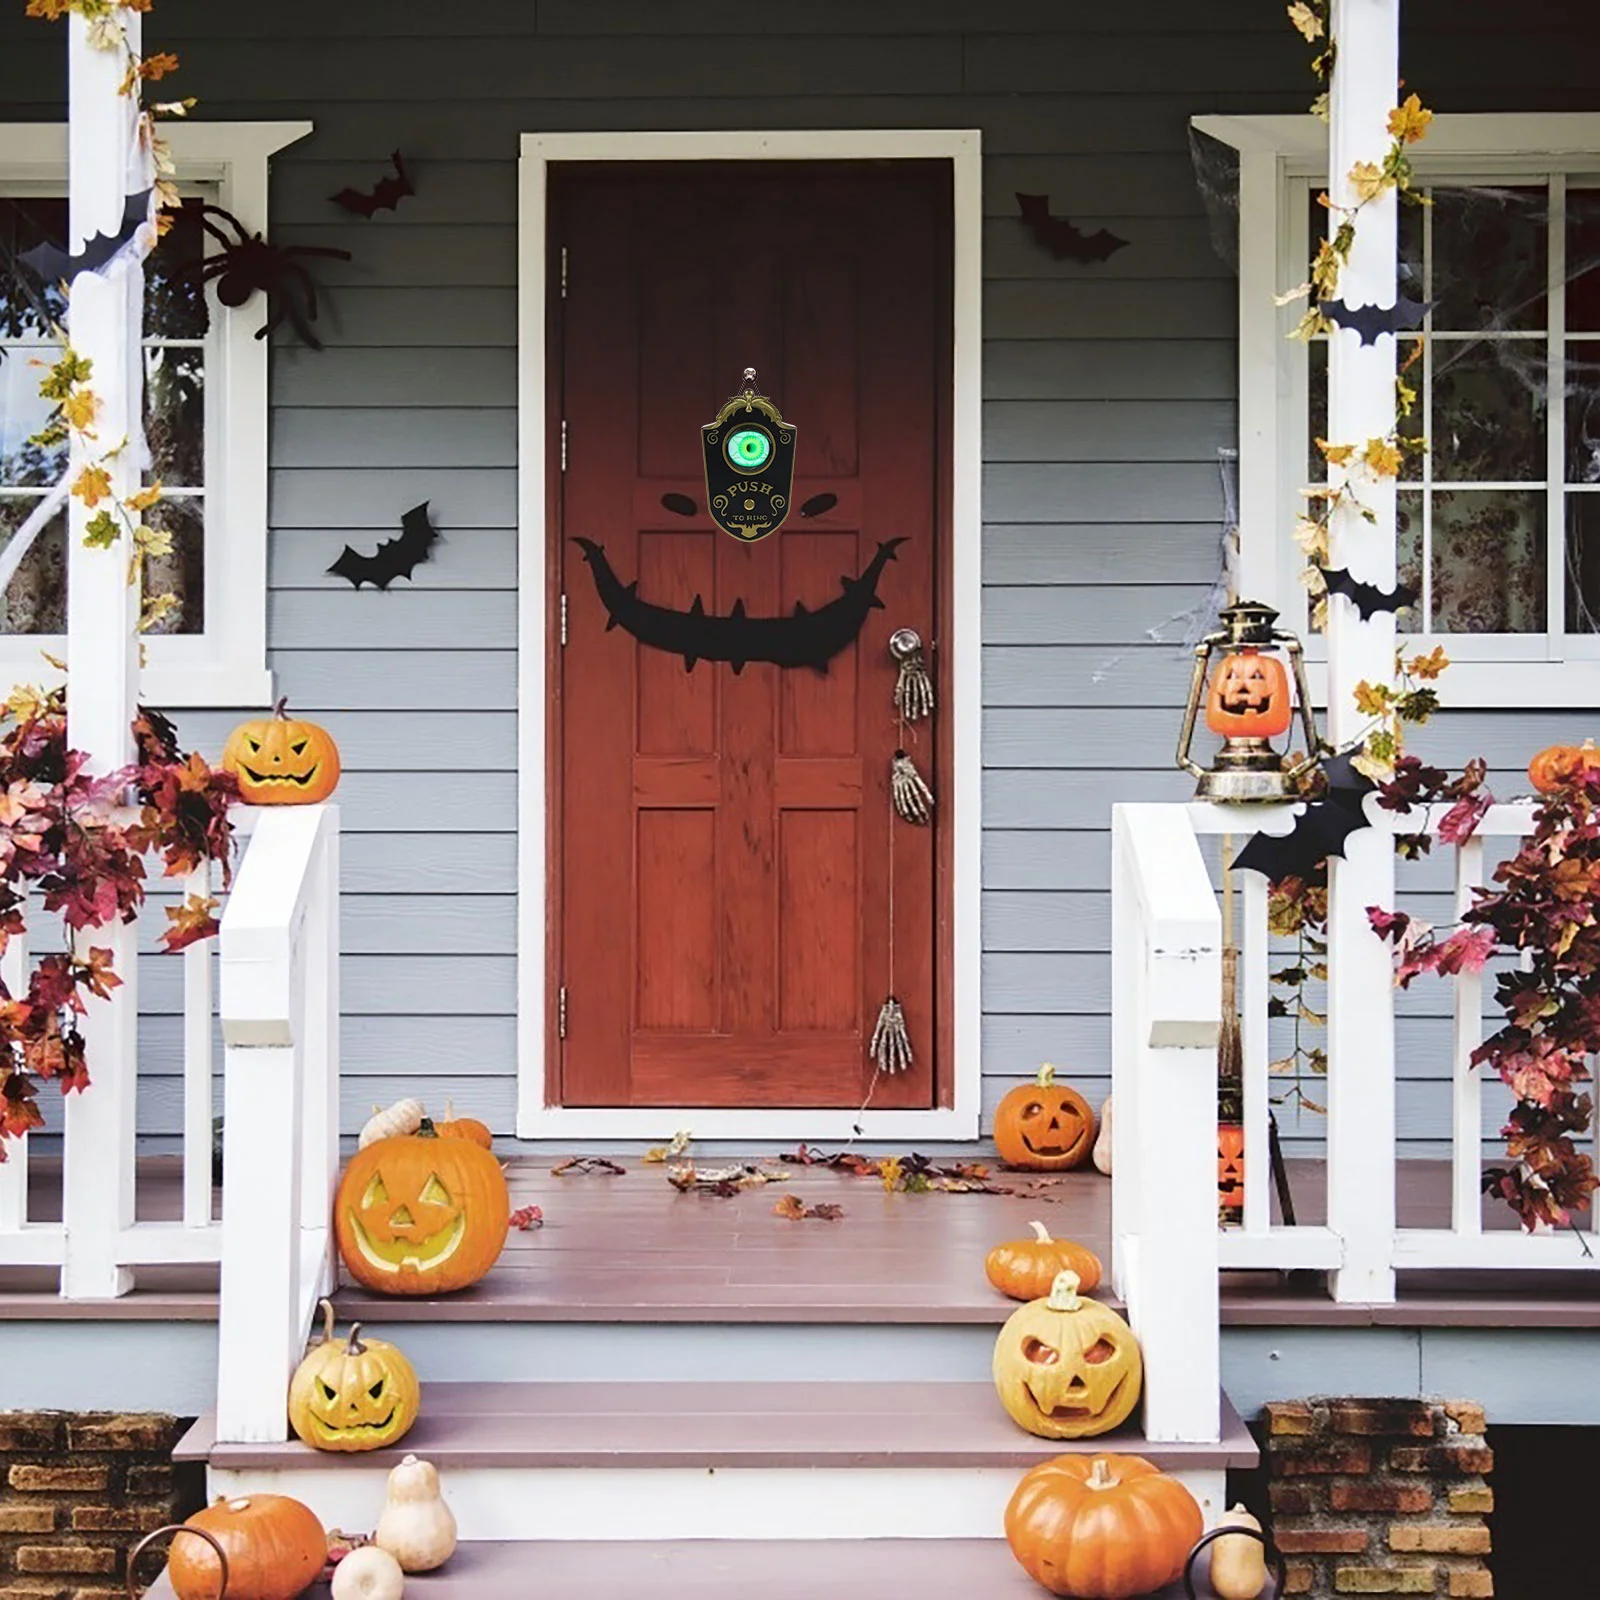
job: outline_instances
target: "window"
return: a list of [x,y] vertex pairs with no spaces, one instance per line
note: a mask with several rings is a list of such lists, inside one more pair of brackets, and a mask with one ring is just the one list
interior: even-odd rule
[[[236,311],[221,307],[190,270],[206,249],[198,209],[206,201],[232,212],[252,231],[266,228],[267,162],[273,152],[310,131],[309,123],[182,125],[167,130],[185,199],[184,208],[147,263],[144,325],[145,429],[152,459],[148,476],[163,483],[163,498],[150,516],[172,536],[172,553],[149,566],[147,590],[175,596],[176,604],[146,635],[142,698],[164,706],[261,704],[273,696],[265,649],[266,581],[267,347],[253,337],[266,312],[258,297]],[[0,549],[65,471],[66,451],[29,445],[48,408],[38,395],[39,360],[50,358],[50,326],[63,318],[61,295],[16,271],[15,256],[45,238],[60,243],[66,238],[66,130],[60,126],[0,126]],[[8,682],[48,675],[40,654],[63,650],[66,609],[66,519],[63,511],[39,535],[0,596],[0,673]]]
[[[1455,705],[1600,705],[1600,115],[1440,116],[1418,153],[1418,185],[1432,204],[1401,207],[1398,271],[1403,294],[1429,304],[1422,341],[1398,341],[1419,405],[1402,427],[1431,441],[1399,496],[1397,553],[1402,578],[1421,594],[1417,606],[1397,619],[1402,631],[1444,643],[1455,663],[1448,688]],[[1327,223],[1316,196],[1326,186],[1326,127],[1308,117],[1197,118],[1196,127],[1239,150],[1241,373],[1241,570],[1245,584],[1275,604],[1319,656],[1291,531],[1301,486],[1326,474],[1312,439],[1326,433],[1326,340],[1303,344],[1285,337],[1297,314],[1273,305],[1272,290],[1302,280],[1314,237]]]

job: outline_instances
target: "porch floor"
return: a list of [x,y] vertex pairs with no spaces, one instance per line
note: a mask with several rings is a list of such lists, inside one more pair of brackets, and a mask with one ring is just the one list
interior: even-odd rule
[[[623,1175],[553,1175],[553,1157],[515,1157],[507,1163],[513,1206],[539,1206],[544,1226],[512,1234],[498,1266],[479,1286],[440,1300],[381,1299],[349,1284],[338,1295],[341,1318],[406,1322],[710,1322],[999,1324],[1012,1308],[982,1276],[983,1255],[999,1239],[1024,1236],[1031,1218],[1110,1257],[1111,1183],[1093,1170],[1050,1176],[995,1172],[1012,1194],[886,1194],[876,1181],[817,1167],[783,1166],[786,1179],[725,1198],[672,1191],[663,1169],[625,1154]],[[1395,1305],[1337,1304],[1328,1298],[1319,1274],[1288,1281],[1280,1274],[1231,1272],[1223,1276],[1222,1320],[1225,1325],[1600,1327],[1600,1274],[1552,1271],[1537,1274],[1404,1273]],[[190,1267],[143,1268],[135,1292],[117,1301],[65,1302],[58,1298],[51,1268],[0,1266],[0,1320],[125,1318],[204,1321],[216,1316],[216,1270]],[[1449,1208],[1447,1163],[1402,1162],[1399,1176],[1402,1221],[1409,1226],[1442,1226]],[[139,1217],[175,1220],[181,1212],[177,1161],[154,1157],[140,1166]],[[1322,1163],[1290,1162],[1301,1222],[1321,1222]],[[59,1165],[35,1159],[31,1217],[46,1222],[59,1215]],[[840,1221],[787,1221],[772,1213],[785,1193],[844,1208]],[[1508,1225],[1503,1207],[1485,1213],[1486,1225]]]

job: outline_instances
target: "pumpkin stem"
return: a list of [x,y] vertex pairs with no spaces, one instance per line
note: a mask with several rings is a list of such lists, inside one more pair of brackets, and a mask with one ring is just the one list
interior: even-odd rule
[[327,1343],[335,1341],[335,1311],[331,1300],[325,1297],[318,1302],[323,1315],[324,1323],[323,1342]]
[[366,1346],[360,1342],[359,1337],[361,1325],[358,1321],[352,1325],[344,1353],[349,1356],[357,1356],[366,1353]]
[[274,704],[272,715],[276,720],[288,720],[286,696],[280,696]]
[[1098,1490],[1105,1490],[1116,1486],[1119,1480],[1113,1475],[1106,1458],[1094,1457],[1090,1473],[1085,1483],[1086,1488]]
[[1068,1269],[1057,1274],[1047,1300],[1047,1308],[1052,1311],[1065,1313],[1080,1310],[1082,1303],[1078,1291],[1081,1280],[1077,1273]]
[[438,1138],[437,1128],[431,1119],[424,1116],[414,1136],[424,1138]]
[[1046,1062],[1042,1064],[1036,1075],[1036,1083],[1039,1088],[1053,1088],[1055,1078],[1056,1068],[1053,1063]]
[[1036,1220],[1030,1222],[1029,1226],[1033,1231],[1037,1243],[1042,1245],[1053,1242],[1051,1236],[1042,1222]]

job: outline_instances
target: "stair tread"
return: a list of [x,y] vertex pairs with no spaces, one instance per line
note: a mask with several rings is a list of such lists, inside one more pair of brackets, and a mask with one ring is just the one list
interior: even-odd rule
[[[1016,1563],[1002,1540],[912,1540],[887,1538],[867,1541],[725,1541],[568,1543],[463,1543],[443,1570],[406,1579],[407,1600],[523,1600],[532,1593],[582,1595],[584,1600],[636,1600],[640,1594],[708,1600],[814,1600],[824,1593],[914,1592],[922,1600],[1036,1600],[1042,1592]],[[148,1592],[148,1600],[174,1600],[165,1574]],[[1178,1582],[1150,1600],[1178,1600],[1184,1589]],[[320,1583],[309,1592],[308,1600],[323,1600],[329,1591]],[[1210,1600],[1213,1591],[1201,1584],[1200,1600]]]
[[409,1451],[454,1467],[628,1466],[1023,1466],[1067,1452],[1132,1451],[1168,1467],[1253,1467],[1258,1457],[1253,1438],[1223,1395],[1222,1440],[1213,1444],[1154,1444],[1134,1425],[1088,1441],[1038,1439],[1017,1427],[999,1406],[991,1383],[828,1383],[428,1383],[421,1417],[396,1448],[357,1454],[320,1453],[301,1443],[217,1444],[212,1416],[201,1417],[173,1452],[176,1460],[207,1460],[217,1468],[385,1468]]

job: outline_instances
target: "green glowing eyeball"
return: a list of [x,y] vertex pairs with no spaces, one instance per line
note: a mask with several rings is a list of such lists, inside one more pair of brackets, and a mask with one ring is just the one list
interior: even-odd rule
[[755,428],[745,428],[733,432],[727,440],[726,451],[728,460],[735,468],[746,471],[759,471],[770,460],[774,448],[770,436],[763,430]]

